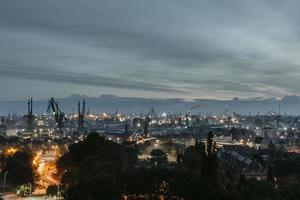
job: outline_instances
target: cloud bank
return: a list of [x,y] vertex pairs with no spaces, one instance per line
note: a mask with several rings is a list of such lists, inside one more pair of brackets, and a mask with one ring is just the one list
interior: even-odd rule
[[300,95],[300,88],[297,84],[300,77],[300,37],[299,30],[300,14],[298,10],[300,2],[295,0],[278,1],[259,0],[243,1],[231,0],[207,1],[189,0],[185,1],[167,0],[162,1],[128,0],[123,1],[111,0],[42,0],[28,0],[24,1],[12,0],[1,0],[0,5],[0,91],[5,97],[1,98],[17,99],[24,98],[28,95],[37,95],[43,99],[50,95],[65,96],[71,93],[86,93],[90,95],[99,95],[99,93],[109,93],[129,96],[156,97],[207,98],[227,99],[235,96],[246,97],[261,96],[268,97],[272,96],[279,97],[292,94]]

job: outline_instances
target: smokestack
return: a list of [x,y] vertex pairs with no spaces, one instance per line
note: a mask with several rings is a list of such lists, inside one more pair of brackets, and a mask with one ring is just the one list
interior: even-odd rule
[[279,106],[278,110],[279,108],[279,113],[277,114],[281,115],[281,103],[279,101]]
[[188,114],[186,114],[186,126],[189,126],[189,121]]
[[33,106],[32,108],[33,104],[33,101],[31,96],[30,105],[30,115],[32,115],[32,114]]
[[144,135],[147,135],[148,133],[148,124],[149,123],[145,122],[144,127]]
[[29,116],[30,114],[30,99],[28,99],[28,112],[27,112]]
[[85,99],[83,99],[83,104],[82,113],[84,116],[85,112]]
[[78,101],[78,114],[79,116],[81,112],[80,109],[81,105],[80,107],[80,101]]
[[125,132],[127,135],[128,131],[128,124],[125,124]]

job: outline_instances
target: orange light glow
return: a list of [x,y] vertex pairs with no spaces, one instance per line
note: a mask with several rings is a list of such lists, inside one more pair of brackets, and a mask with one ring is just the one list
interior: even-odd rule
[[5,151],[5,155],[8,156],[12,156],[19,150],[16,148],[10,147],[12,148],[10,148]]

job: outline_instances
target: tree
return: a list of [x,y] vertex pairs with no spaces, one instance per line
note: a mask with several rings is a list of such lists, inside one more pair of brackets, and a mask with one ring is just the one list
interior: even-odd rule
[[206,156],[205,154],[201,157],[203,157],[202,169],[204,177],[214,179],[216,174],[217,166],[217,158],[216,154],[217,150],[217,146],[216,142],[213,141],[213,133],[211,132],[209,132],[207,137],[207,141]]
[[33,156],[31,152],[22,152],[18,151],[13,155],[5,158],[5,162],[3,170],[4,172],[8,172],[7,175],[7,182],[13,186],[14,187],[21,186],[19,185],[29,184],[34,185],[35,179],[38,177],[36,176],[34,168],[32,164]]
[[58,186],[56,185],[52,185],[48,186],[46,190],[46,194],[49,195],[53,196],[57,194],[58,192]]
[[197,170],[198,173],[200,173],[202,168],[201,169],[202,161],[201,148],[194,146],[190,146],[185,150],[183,158],[183,163],[186,168],[193,170]]
[[18,195],[22,197],[27,196],[28,196],[32,193],[31,192],[32,189],[30,184],[22,184],[24,185],[20,185],[18,188],[18,192],[19,191]]
[[123,171],[130,167],[135,165],[137,161],[137,155],[133,148],[115,143],[111,141],[107,140],[95,133],[91,133],[84,141],[71,145],[68,152],[61,157],[57,162],[57,166],[62,176],[62,186],[66,188],[65,195],[64,193],[65,199],[79,200],[80,199],[94,200],[99,199],[120,199],[124,185],[122,178]]
[[176,162],[178,166],[182,166],[181,165],[183,162],[183,155],[180,151],[176,151]]
[[159,149],[155,149],[150,152],[151,158],[151,162],[153,166],[157,166],[159,167],[167,165],[168,161],[167,155],[166,154],[163,150]]
[[207,155],[210,156],[212,154],[213,150],[213,133],[211,131],[208,133],[207,140]]
[[240,139],[240,135],[238,130],[234,127],[232,127],[228,132],[231,136],[233,141],[234,139],[236,141]]

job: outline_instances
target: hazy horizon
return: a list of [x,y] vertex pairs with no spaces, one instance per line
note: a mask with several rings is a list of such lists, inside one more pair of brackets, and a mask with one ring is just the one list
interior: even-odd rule
[[160,100],[173,99],[178,99],[190,102],[194,100],[205,100],[224,101],[228,101],[235,100],[235,99],[243,101],[244,100],[260,100],[275,99],[279,101],[280,101],[287,97],[295,97],[300,99],[300,94],[299,96],[294,94],[282,96],[282,97],[269,96],[267,97],[262,96],[244,97],[234,96],[226,98],[215,98],[211,97],[203,98],[186,98],[178,96],[170,97],[164,97],[163,95],[154,97],[152,96],[132,96],[120,95],[116,94],[102,93],[98,95],[90,95],[82,93],[70,93],[72,94],[68,94],[61,96],[47,96],[38,98],[35,96],[28,96],[21,99],[0,99],[0,101],[4,102],[15,101],[26,101],[30,98],[32,98],[39,101],[48,100],[53,97],[55,99],[61,99],[68,98],[74,96],[82,96],[83,99],[84,97],[91,98],[99,98],[105,96],[112,96],[120,98],[127,98],[148,99],[156,99]]
[[[186,113],[190,112],[194,114],[205,113],[219,114],[228,110],[229,113],[237,113],[247,115],[250,113],[255,114],[259,113],[261,114],[274,113],[278,113],[290,115],[300,115],[300,96],[286,96],[282,99],[270,98],[252,98],[242,99],[236,98],[227,100],[207,99],[198,99],[190,100],[178,98],[150,98],[128,97],[105,94],[96,97],[76,94],[75,94],[62,98],[55,98],[59,103],[61,109],[66,113],[71,113],[77,110],[77,105],[78,101],[86,100],[86,104],[92,113],[106,112],[113,113],[117,110],[124,114],[147,112],[153,107],[158,113],[164,113],[168,112],[173,113]],[[0,101],[0,115],[7,115],[7,113],[12,113],[16,112],[20,114],[27,114],[27,99],[23,99],[19,101]],[[33,98],[33,109],[34,113],[45,113],[48,103],[49,98],[45,99],[40,99]]]

